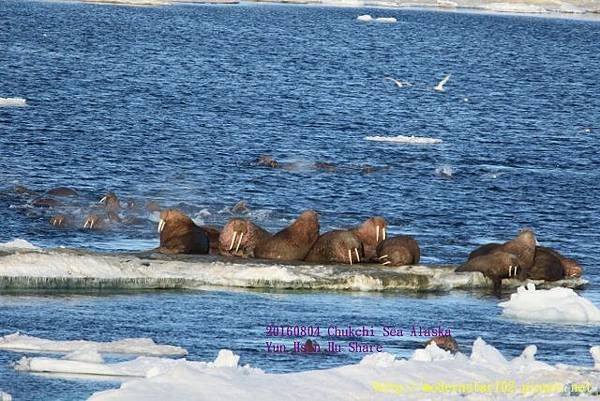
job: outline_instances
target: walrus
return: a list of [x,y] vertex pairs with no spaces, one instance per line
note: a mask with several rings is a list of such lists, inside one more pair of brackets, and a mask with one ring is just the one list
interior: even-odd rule
[[314,167],[316,170],[329,172],[333,172],[337,171],[337,167],[334,164],[326,162],[319,161],[315,162]]
[[487,277],[492,280],[494,288],[494,293],[500,294],[502,279],[516,277],[522,280],[526,278],[525,276],[526,272],[520,265],[520,259],[515,255],[511,253],[500,251],[495,251],[486,255],[478,256],[469,260],[464,264],[460,266],[455,270],[456,272],[477,271],[481,272]]
[[537,246],[533,265],[527,272],[527,277],[536,280],[555,281],[563,279],[565,275],[560,255],[548,247]]
[[386,233],[387,223],[383,217],[376,216],[368,219],[359,226],[349,230],[362,242],[366,261],[372,261],[376,259],[376,249],[380,241],[386,240]]
[[233,218],[224,226],[218,239],[219,251],[222,255],[229,255],[247,258],[255,256],[254,252],[257,245],[271,238],[272,234],[246,219],[237,218]]
[[72,219],[68,216],[61,214],[60,214],[53,216],[50,220],[50,224],[56,227],[60,227],[63,228],[68,227],[73,225],[73,223]]
[[248,213],[250,210],[247,204],[244,200],[241,200],[235,204],[231,209],[231,212],[237,214],[241,214]]
[[264,166],[273,168],[277,168],[280,167],[279,163],[275,160],[273,159],[271,155],[266,154],[262,154],[256,159],[255,163],[260,166]]
[[71,197],[78,196],[78,193],[74,190],[70,188],[64,187],[59,187],[48,190],[47,193],[48,195],[62,197]]
[[434,342],[438,347],[442,349],[450,352],[454,354],[459,351],[459,346],[455,339],[451,336],[436,336],[427,341],[424,345],[426,346]]
[[[546,270],[545,275],[549,277],[556,277],[558,269],[555,265],[555,259],[559,259],[562,272],[562,278],[573,278],[580,277],[584,271],[575,260],[565,257],[560,253],[552,248],[537,246],[534,266],[531,273],[529,275],[530,278],[535,279],[536,272],[534,270],[537,266],[541,266],[545,263],[550,263],[551,267],[547,267]],[[548,278],[547,280],[551,281],[552,279]],[[541,260],[537,261],[539,257]],[[551,257],[547,255],[553,255]]]
[[380,263],[384,265],[398,266],[413,265],[418,264],[420,260],[420,249],[416,240],[409,236],[396,236],[380,242],[376,249],[377,258]]
[[573,259],[567,258],[563,258],[562,263],[564,271],[565,278],[574,278],[581,277],[583,270],[581,266]]
[[14,192],[20,195],[35,195],[39,194],[37,192],[26,187],[21,185],[16,185],[14,188]]
[[207,254],[209,251],[209,238],[205,230],[194,223],[191,218],[178,210],[170,209],[161,212],[158,228],[160,235],[160,243],[159,252],[167,254],[176,254],[180,253],[189,254]]
[[364,261],[364,251],[362,242],[351,232],[346,230],[333,230],[320,236],[308,253],[304,260],[309,262],[332,263],[342,263],[346,264],[361,263],[361,256]]
[[484,245],[476,249],[469,254],[469,259],[471,259],[493,253],[500,252],[504,252],[511,253],[519,258],[519,265],[522,270],[528,270],[533,266],[536,248],[536,239],[534,231],[529,228],[523,228],[515,238],[502,244],[493,243]]
[[271,259],[287,261],[296,260],[303,260],[319,237],[319,231],[320,227],[317,213],[311,210],[303,212],[291,225],[275,234],[270,238],[257,244],[254,251],[255,257],[265,259]]
[[103,230],[109,227],[106,221],[103,216],[93,213],[87,216],[86,216],[84,220],[83,229],[96,230]]
[[119,200],[117,196],[114,192],[109,192],[104,196],[100,199],[99,203],[104,205],[104,207],[107,213],[108,218],[112,221],[121,221],[119,214],[121,208]]
[[200,228],[204,229],[209,239],[209,253],[215,255],[219,253],[219,238],[222,230],[218,227],[210,225],[204,225]]
[[154,201],[150,201],[146,203],[145,208],[148,212],[152,213],[153,212],[160,212],[161,210],[160,204],[158,202]]

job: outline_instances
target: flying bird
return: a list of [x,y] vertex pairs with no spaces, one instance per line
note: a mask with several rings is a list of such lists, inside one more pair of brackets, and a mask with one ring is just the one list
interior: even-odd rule
[[447,83],[451,76],[451,74],[449,74],[441,80],[434,89],[439,92],[441,92],[445,91],[444,86]]
[[410,82],[398,80],[391,77],[385,77],[384,80],[388,80],[392,82],[398,87],[400,88],[412,86],[412,85]]

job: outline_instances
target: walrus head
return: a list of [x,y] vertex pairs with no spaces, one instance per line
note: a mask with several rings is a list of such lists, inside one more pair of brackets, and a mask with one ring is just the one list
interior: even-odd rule
[[111,210],[116,210],[120,209],[120,207],[119,200],[117,196],[114,192],[110,192],[100,199],[99,203],[104,205],[106,209]]
[[581,277],[583,272],[583,270],[574,259],[564,258],[561,261],[562,265],[564,269],[564,274],[565,278],[574,278]]
[[71,225],[71,220],[69,217],[62,214],[60,214],[53,216],[50,220],[50,224],[56,227],[65,227]]
[[158,227],[158,231],[160,234],[160,251],[164,253],[208,253],[209,249],[209,240],[206,231],[194,223],[192,219],[180,211],[172,209],[161,211]]
[[261,166],[272,167],[270,168],[275,168],[279,167],[279,163],[275,160],[273,159],[271,155],[265,154],[261,154],[256,161],[257,165]]
[[386,232],[387,224],[384,218],[379,216],[375,216],[368,219],[364,222],[358,227],[352,230],[355,235],[367,246],[372,246],[376,247],[380,241],[386,240]]
[[[219,238],[219,244],[220,250],[224,253],[230,253],[237,254],[242,246],[242,253],[244,253],[245,246],[248,241],[249,227],[248,221],[243,219],[236,218],[230,220],[223,229]],[[245,236],[246,240],[243,242],[244,246],[241,244]]]
[[84,223],[83,228],[85,229],[96,230],[100,230],[106,228],[106,224],[103,218],[100,216],[96,214],[90,214],[84,219]]
[[320,227],[319,220],[319,216],[317,212],[313,210],[309,210],[303,212],[288,228],[292,230],[296,233],[300,235],[298,239],[303,242],[306,241],[311,242],[311,246],[316,242],[319,236]]
[[179,225],[186,226],[195,226],[195,224],[191,218],[182,212],[178,210],[173,209],[169,209],[161,212],[158,227],[158,232],[161,233],[168,227],[169,228],[174,227]]

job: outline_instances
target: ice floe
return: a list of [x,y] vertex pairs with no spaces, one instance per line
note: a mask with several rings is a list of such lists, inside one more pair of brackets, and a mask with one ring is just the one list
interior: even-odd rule
[[357,17],[357,20],[363,22],[369,22],[373,20],[373,17],[370,15],[361,15]]
[[[420,357],[407,360],[385,353],[367,355],[357,364],[328,369],[282,374],[272,374],[246,366],[242,368],[231,351],[221,351],[213,363],[165,360],[160,358],[137,359],[129,362],[131,370],[136,364],[140,379],[127,381],[117,389],[97,392],[90,397],[90,401],[134,401],[167,399],[203,401],[235,400],[240,401],[291,399],[296,401],[333,400],[375,400],[396,398],[409,401],[424,400],[444,400],[555,399],[564,399],[562,394],[569,394],[572,385],[580,385],[580,401],[597,399],[596,392],[600,385],[600,372],[587,367],[553,366],[535,359],[535,347],[526,347],[522,355],[509,361],[495,348],[479,338],[474,342],[470,358],[463,354],[441,354],[438,347],[432,344],[419,353]],[[116,364],[106,365],[115,370]]]
[[[384,291],[411,290],[428,291],[447,291],[455,289],[491,288],[491,282],[479,272],[456,273],[453,266],[429,266],[421,265],[392,267],[366,264],[346,265],[326,265],[299,263],[279,263],[270,261],[235,259],[201,255],[168,256],[150,253],[129,253],[107,254],[60,249],[54,250],[32,251],[23,250],[0,253],[0,289],[87,289],[91,288],[132,289],[172,289],[179,288],[194,289],[218,286],[225,287],[313,290]],[[580,287],[588,281],[578,278],[549,283],[537,282],[549,286],[565,286]],[[515,288],[523,283],[516,280],[503,280],[504,287]]]
[[437,144],[442,143],[442,140],[434,138],[410,136],[399,135],[397,136],[368,136],[364,138],[365,140],[383,142],[388,142],[406,144],[421,144],[419,145],[428,144]]
[[503,308],[502,314],[507,317],[521,320],[532,321],[574,323],[600,323],[600,309],[587,299],[579,295],[570,288],[554,288],[547,290],[536,289],[534,284],[530,283],[526,287],[522,286],[518,288],[516,293],[512,294],[509,301],[500,303],[499,306]]
[[27,105],[26,100],[26,99],[18,97],[8,98],[6,98],[0,97],[0,107],[23,107]]
[[121,354],[130,355],[165,356],[182,356],[187,354],[186,350],[180,347],[169,345],[164,345],[156,344],[151,338],[131,338],[109,342],[98,342],[82,340],[72,340],[62,341],[45,339],[27,335],[21,334],[19,332],[0,337],[0,349],[21,352],[69,353],[66,360],[84,361],[88,362],[93,361],[97,362],[99,359],[95,353]]
[[12,401],[12,396],[8,393],[1,391],[0,392],[0,401]]
[[389,23],[396,23],[397,19],[393,17],[380,17],[374,18],[370,15],[366,14],[367,15],[361,15],[357,17],[357,20],[363,22],[370,22]]

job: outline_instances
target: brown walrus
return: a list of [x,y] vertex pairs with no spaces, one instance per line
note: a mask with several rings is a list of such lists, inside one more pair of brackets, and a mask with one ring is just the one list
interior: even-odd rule
[[574,259],[566,258],[561,259],[564,271],[565,277],[566,278],[575,278],[580,277],[583,273],[583,269]]
[[255,163],[260,166],[264,166],[273,168],[277,168],[280,167],[279,163],[275,160],[273,159],[271,155],[266,154],[262,154],[256,159]]
[[379,243],[376,250],[377,258],[381,264],[386,265],[397,266],[414,265],[419,263],[420,259],[420,249],[416,240],[409,236],[398,236],[389,238]]
[[60,227],[62,228],[69,227],[73,225],[73,223],[72,219],[68,216],[61,214],[60,214],[53,216],[50,220],[50,224],[56,227]]
[[319,237],[319,225],[318,214],[314,211],[305,211],[288,227],[280,231],[267,240],[260,243],[255,247],[255,257],[259,258],[281,260],[287,261],[294,260],[303,260]]
[[178,210],[170,209],[161,212],[158,228],[160,235],[160,243],[159,252],[169,254],[185,253],[186,254],[207,254],[209,251],[209,238],[205,230],[194,223],[191,218]]
[[106,220],[105,220],[103,216],[96,214],[93,213],[85,217],[83,227],[84,229],[95,230],[103,230],[108,228],[108,224]]
[[47,191],[47,194],[53,196],[65,197],[69,197],[78,196],[78,193],[74,190],[70,188],[64,187],[56,187],[58,188],[54,188]]
[[104,207],[107,213],[108,218],[112,221],[122,221],[118,214],[121,208],[119,200],[117,196],[114,192],[110,192],[103,196],[99,202],[99,203],[104,205]]
[[254,251],[257,245],[271,238],[271,234],[257,225],[245,219],[235,218],[229,221],[223,228],[218,240],[219,248],[219,252],[223,255],[229,255],[241,257],[255,257]]
[[549,248],[538,246],[536,249],[535,257],[533,266],[527,271],[527,277],[536,280],[555,281],[563,279],[565,275],[560,255],[551,249]]
[[35,191],[31,190],[28,188],[24,186],[20,185],[16,185],[14,188],[14,192],[20,195],[36,195],[39,194]]
[[219,239],[221,231],[218,227],[214,226],[202,225],[201,228],[205,230],[208,236],[209,240],[209,254],[219,254]]
[[529,228],[523,228],[515,238],[502,244],[495,244],[495,243],[483,245],[472,252],[469,256],[470,259],[492,253],[499,252],[506,252],[511,253],[519,259],[519,267],[525,271],[532,268],[535,256],[536,244],[535,232]]
[[452,353],[455,353],[459,351],[459,346],[455,339],[451,336],[436,336],[427,341],[424,345],[426,346],[432,343],[434,343],[440,348],[444,350],[449,351]]
[[456,272],[477,271],[481,272],[487,277],[492,280],[494,287],[494,292],[499,295],[501,288],[501,279],[517,277],[522,280],[525,279],[526,271],[520,267],[520,259],[515,255],[511,253],[499,251],[495,252],[473,258],[469,260],[464,264],[460,266],[455,270]]
[[380,242],[386,239],[386,233],[387,223],[383,217],[376,216],[368,219],[359,226],[350,230],[358,239],[362,242],[366,261],[374,261],[376,258],[376,249]]
[[344,263],[346,264],[361,263],[361,256],[364,260],[364,252],[362,243],[352,232],[345,230],[334,230],[321,235],[312,247],[304,260],[309,262],[332,263]]

